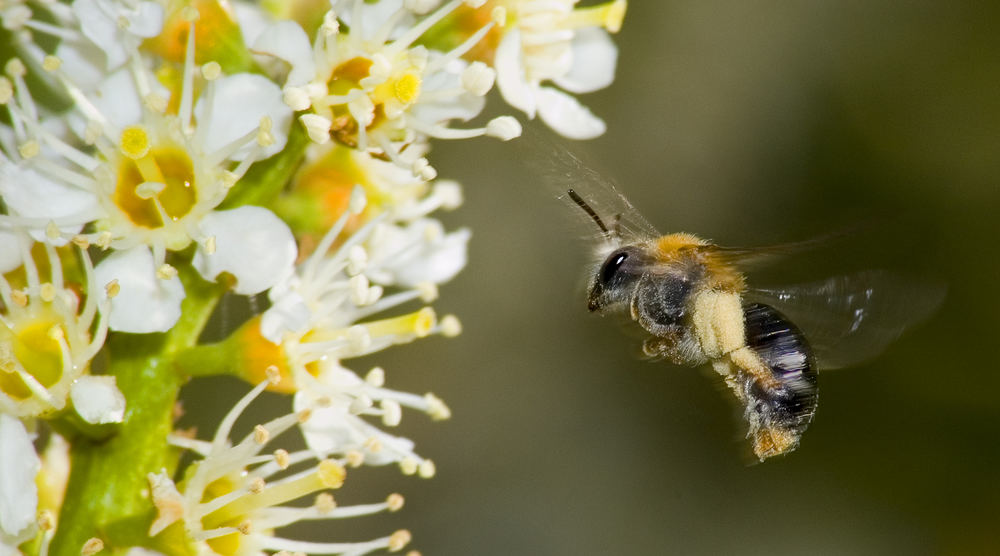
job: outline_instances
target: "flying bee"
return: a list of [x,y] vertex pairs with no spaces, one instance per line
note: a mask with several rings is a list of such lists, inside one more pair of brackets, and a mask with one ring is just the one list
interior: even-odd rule
[[884,271],[872,271],[837,277],[823,282],[773,290],[750,288],[741,269],[758,260],[814,246],[815,241],[760,249],[725,248],[688,233],[660,234],[609,183],[604,186],[616,199],[609,201],[623,212],[602,215],[572,188],[567,195],[599,227],[605,245],[589,286],[588,307],[591,312],[624,312],[648,334],[642,346],[645,355],[688,366],[711,365],[742,405],[752,449],[760,461],[795,450],[816,412],[818,397],[817,368],[844,367],[874,357],[907,326],[928,317],[943,299],[943,288],[917,283]]

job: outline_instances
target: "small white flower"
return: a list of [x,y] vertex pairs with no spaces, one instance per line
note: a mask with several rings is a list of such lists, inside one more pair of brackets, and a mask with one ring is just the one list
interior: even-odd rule
[[452,51],[442,53],[413,45],[427,30],[463,4],[460,0],[451,0],[419,20],[412,21],[413,13],[429,10],[434,2],[382,2],[372,5],[353,0],[345,3],[344,17],[352,24],[350,34],[342,37],[333,26],[323,26],[311,42],[300,27],[290,22],[279,22],[261,34],[254,45],[255,52],[270,54],[288,63],[291,68],[284,89],[284,99],[294,110],[309,110],[299,118],[315,142],[324,144],[327,135],[344,144],[385,155],[402,167],[411,167],[401,153],[411,145],[427,137],[455,139],[492,135],[486,127],[459,129],[449,127],[452,120],[466,121],[478,115],[484,104],[483,96],[494,83],[493,71],[481,64],[470,66],[460,57],[482,39],[496,23],[490,21]]
[[[9,73],[10,95],[0,95],[13,121],[11,138],[0,142],[7,157],[0,157],[0,178],[0,192],[13,219],[37,237],[54,223],[59,233],[49,239],[63,242],[91,224],[94,231],[78,236],[91,243],[120,251],[106,258],[97,268],[102,279],[117,279],[124,297],[112,303],[111,329],[137,333],[165,331],[176,322],[184,292],[172,268],[166,264],[167,251],[178,251],[196,241],[200,272],[210,281],[224,270],[236,278],[237,292],[252,294],[268,289],[284,271],[273,264],[291,265],[294,242],[288,228],[265,209],[240,208],[222,216],[214,211],[252,163],[283,149],[292,112],[282,101],[280,88],[264,77],[252,74],[220,75],[217,63],[206,64],[202,72],[206,82],[200,97],[194,98],[194,23],[190,27],[181,90],[169,93],[143,64],[129,64],[106,78],[88,95],[60,70],[53,70],[76,103],[70,124],[82,145],[75,144],[46,128],[19,72]],[[243,243],[231,239],[248,230],[258,230],[255,256],[248,256]],[[164,111],[172,95],[178,106],[176,114]],[[132,48],[128,55],[138,60],[139,53]],[[97,0],[77,0],[84,7]]]
[[[42,274],[31,253],[31,244],[23,234],[17,234],[12,247],[20,249],[20,264],[27,282],[24,288],[16,289],[0,274],[0,299],[4,303],[0,315],[0,372],[5,376],[0,383],[0,412],[23,417],[34,417],[47,415],[65,408],[72,384],[88,372],[91,359],[102,347],[108,328],[106,316],[109,309],[85,248],[78,249],[71,261],[64,262],[54,247],[48,243],[41,244],[46,254],[47,275]],[[78,265],[83,269],[82,291],[84,299],[81,307],[79,295],[64,279],[63,268],[72,269]]]
[[[279,437],[299,423],[309,419],[310,410],[298,411],[256,426],[245,438],[235,443],[228,439],[233,426],[250,404],[269,385],[266,380],[244,396],[223,419],[212,441],[199,441],[176,436],[171,438],[172,443],[191,450],[201,457],[189,470],[183,482],[175,484],[165,472],[148,473],[151,497],[158,513],[148,534],[155,537],[173,523],[182,522],[186,542],[192,543],[199,553],[221,553],[243,555],[282,551],[351,556],[360,556],[379,550],[399,550],[409,541],[409,533],[401,530],[388,536],[364,542],[313,542],[298,540],[280,535],[274,530],[298,522],[341,519],[397,510],[404,504],[399,494],[391,494],[382,502],[351,506],[337,506],[330,491],[341,487],[345,479],[349,458],[321,459],[311,450],[291,452],[271,447]],[[313,494],[313,504],[306,506],[285,504]]]
[[593,138],[604,133],[605,124],[569,94],[554,88],[541,86],[544,81],[551,81],[571,93],[585,93],[604,88],[613,81],[618,51],[606,32],[618,32],[626,9],[626,0],[615,0],[602,5],[573,9],[578,0],[505,0],[503,4],[510,16],[495,56],[498,88],[506,101],[533,119],[537,113],[546,124],[562,135],[575,139]]

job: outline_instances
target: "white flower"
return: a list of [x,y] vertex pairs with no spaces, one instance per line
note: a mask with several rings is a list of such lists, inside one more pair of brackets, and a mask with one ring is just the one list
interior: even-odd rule
[[544,122],[560,134],[573,139],[588,139],[603,134],[606,125],[572,96],[558,89],[541,85],[547,80],[572,93],[586,93],[606,87],[613,81],[618,51],[605,30],[616,32],[620,27],[626,6],[625,0],[616,0],[603,5],[573,9],[578,0],[501,0],[501,4],[506,8],[508,23],[496,52],[495,63],[498,87],[506,102],[533,118],[538,114]]
[[[0,80],[0,102],[5,104],[14,124],[0,163],[0,191],[12,219],[38,236],[43,229],[53,241],[75,240],[118,250],[97,266],[102,279],[117,279],[124,297],[112,304],[111,329],[131,332],[165,331],[175,323],[184,294],[174,270],[166,261],[167,254],[197,242],[198,268],[211,281],[223,270],[236,278],[236,291],[254,295],[272,286],[294,259],[295,244],[286,225],[264,209],[243,206],[222,214],[215,210],[254,161],[268,157],[284,148],[292,112],[281,100],[280,88],[262,76],[251,74],[222,75],[218,64],[209,62],[199,69],[205,84],[199,97],[195,99],[194,26],[191,22],[182,82],[176,91],[168,92],[142,63],[130,63],[101,82],[90,94],[85,94],[62,69],[52,70],[75,101],[70,123],[82,146],[45,127],[24,83],[23,71],[7,72],[11,80]],[[257,230],[256,252],[266,256],[249,256],[233,238],[249,229]],[[170,102],[176,103],[176,113],[165,110]],[[78,233],[90,223],[94,232]],[[138,61],[139,53],[133,49],[128,56]],[[51,223],[59,233],[53,236]]]
[[[20,250],[20,260],[26,280],[23,288],[14,288],[5,276],[0,275],[0,298],[4,307],[0,315],[0,398],[0,412],[21,417],[34,417],[47,415],[65,408],[73,384],[88,373],[90,361],[103,345],[108,327],[106,320],[107,302],[102,300],[105,293],[97,280],[86,249],[77,249],[71,261],[63,262],[55,247],[48,243],[43,244],[48,276],[41,274],[32,254],[30,241],[22,234],[16,234],[12,247]],[[72,269],[78,265],[83,270],[82,291],[84,299],[81,307],[79,294],[64,279],[63,268]],[[88,422],[96,412],[80,414]]]
[[31,438],[21,421],[9,415],[0,413],[0,544],[15,546],[31,537],[35,533],[38,495],[35,483],[35,477],[41,467],[41,463],[34,449]]
[[[186,540],[194,544],[200,554],[209,552],[242,555],[258,554],[262,551],[282,551],[359,556],[378,550],[400,550],[410,541],[410,534],[403,529],[385,537],[364,542],[307,542],[281,536],[274,530],[297,522],[339,519],[401,509],[404,500],[399,494],[391,494],[382,502],[352,506],[337,506],[329,490],[339,488],[344,482],[348,458],[319,459],[311,449],[294,452],[271,448],[276,439],[300,422],[309,419],[309,410],[291,413],[255,427],[249,435],[234,444],[229,439],[231,429],[246,408],[269,385],[266,380],[243,397],[223,419],[211,442],[171,436],[173,444],[193,450],[202,458],[190,467],[183,482],[176,484],[164,472],[148,474],[152,500],[157,509],[157,517],[148,533],[154,537],[174,523],[181,523]],[[316,495],[310,506],[283,505],[310,495]]]
[[460,129],[448,127],[452,120],[466,121],[479,114],[484,104],[483,96],[493,84],[492,71],[479,65],[471,66],[459,57],[477,43],[496,24],[490,21],[450,52],[442,53],[413,45],[427,30],[464,3],[460,0],[453,0],[412,24],[412,13],[408,7],[422,11],[430,5],[424,2],[391,2],[368,6],[360,0],[348,2],[352,32],[341,36],[334,12],[327,13],[327,21],[311,42],[298,24],[286,21],[274,24],[257,38],[253,50],[272,55],[287,62],[291,68],[284,89],[285,102],[297,111],[310,111],[299,118],[315,142],[322,143],[331,137],[344,144],[385,155],[403,167],[410,167],[410,162],[402,160],[401,153],[410,145],[427,137],[455,139],[489,135],[507,140],[521,132],[510,125]]

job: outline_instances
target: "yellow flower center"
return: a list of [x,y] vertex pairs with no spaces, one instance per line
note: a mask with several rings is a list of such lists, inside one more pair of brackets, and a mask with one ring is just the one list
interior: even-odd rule
[[408,105],[415,102],[420,93],[421,81],[419,77],[412,73],[407,73],[394,82],[394,93],[397,100],[402,103]]
[[177,221],[189,212],[197,200],[193,164],[187,152],[174,146],[153,147],[145,129],[140,126],[133,126],[124,130],[121,137],[120,151],[124,156],[120,164],[114,198],[115,202],[133,224],[146,228],[159,228],[165,224],[165,219]]
[[59,382],[63,375],[62,351],[58,339],[63,332],[59,319],[48,311],[44,311],[40,314],[28,314],[12,323],[0,322],[0,391],[15,399],[24,400],[32,397],[32,391],[18,371],[23,370],[44,387],[48,388]]

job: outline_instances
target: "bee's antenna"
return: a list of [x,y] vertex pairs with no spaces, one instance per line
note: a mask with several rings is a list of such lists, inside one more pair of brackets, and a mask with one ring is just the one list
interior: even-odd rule
[[611,235],[611,231],[606,226],[598,214],[587,204],[585,200],[576,193],[574,189],[569,189],[567,192],[571,199],[595,221],[604,234]]

